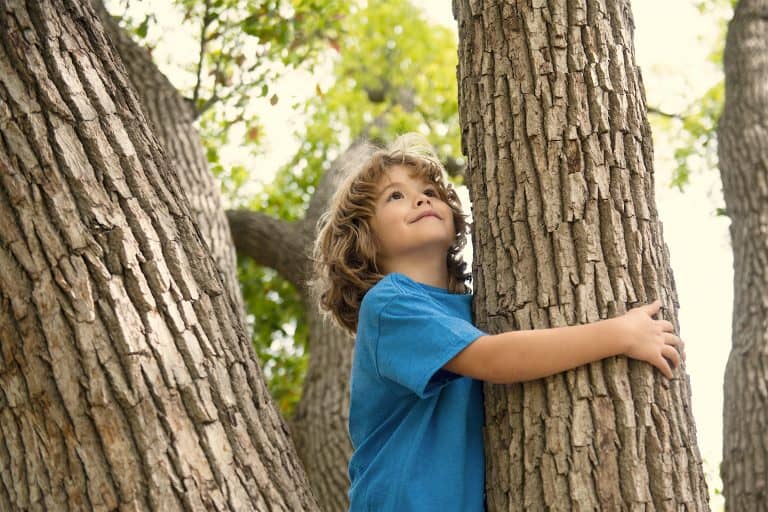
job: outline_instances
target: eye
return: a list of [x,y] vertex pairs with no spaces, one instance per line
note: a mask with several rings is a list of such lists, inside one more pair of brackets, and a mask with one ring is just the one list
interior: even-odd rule
[[403,194],[399,191],[395,190],[388,196],[387,201],[389,201],[395,199],[399,199],[403,198]]
[[425,196],[426,195],[432,197],[438,197],[437,191],[436,190],[432,188],[429,188],[424,191]]

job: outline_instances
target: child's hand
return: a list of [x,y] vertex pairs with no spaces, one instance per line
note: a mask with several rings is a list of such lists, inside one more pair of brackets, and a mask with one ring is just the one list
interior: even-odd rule
[[647,362],[655,366],[668,378],[673,378],[673,372],[670,366],[670,361],[676,368],[684,357],[684,342],[674,334],[674,327],[671,322],[652,318],[659,310],[661,306],[661,301],[657,300],[650,304],[634,308],[618,318],[627,347],[623,355]]

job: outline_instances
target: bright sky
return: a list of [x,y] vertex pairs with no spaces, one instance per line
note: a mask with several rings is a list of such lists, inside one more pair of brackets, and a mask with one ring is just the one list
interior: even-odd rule
[[[671,259],[680,305],[681,337],[686,341],[687,367],[692,385],[693,410],[696,420],[700,449],[704,459],[710,490],[722,488],[717,469],[721,458],[722,422],[722,379],[729,350],[732,301],[732,261],[727,218],[714,216],[715,207],[723,206],[719,176],[716,170],[693,175],[689,186],[683,194],[667,187],[674,166],[671,147],[659,133],[654,133],[657,202]],[[676,112],[718,80],[719,71],[705,61],[718,32],[714,17],[700,14],[692,0],[636,0],[632,5],[635,21],[635,46],[637,60],[641,68],[649,104],[670,112]],[[325,90],[332,80],[329,69],[325,73],[289,75],[277,88],[281,98],[276,106],[263,106],[267,137],[265,159],[259,166],[277,166],[293,154],[296,144],[292,131],[304,121],[289,108],[291,104],[315,93],[316,82]],[[163,13],[162,4],[153,3],[163,32],[172,33],[175,43],[170,50],[158,49],[154,53],[162,68],[173,78],[174,56],[180,45],[195,47],[194,35],[180,33],[178,20],[174,21]],[[436,22],[455,27],[450,5],[447,0],[414,0]],[[712,511],[722,510],[722,498],[713,495]],[[243,156],[234,150],[221,156],[239,160]],[[133,3],[141,10],[143,2]]]

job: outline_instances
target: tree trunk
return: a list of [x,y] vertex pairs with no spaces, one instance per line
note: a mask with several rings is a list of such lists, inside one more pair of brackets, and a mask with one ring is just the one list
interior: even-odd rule
[[272,267],[296,287],[302,297],[309,325],[309,363],[300,401],[290,422],[293,441],[306,470],[312,489],[322,509],[326,512],[342,512],[347,510],[349,481],[347,467],[352,451],[347,429],[349,402],[349,376],[351,371],[353,339],[342,330],[322,320],[307,285],[310,268],[310,257],[315,228],[320,215],[324,212],[341,176],[341,164],[354,158],[358,147],[356,142],[336,160],[321,178],[303,219],[297,223],[289,223],[255,212],[238,210],[227,213],[238,252],[250,256],[258,263]]
[[[309,362],[300,400],[293,416],[289,421],[293,442],[306,471],[313,491],[324,512],[344,512],[349,507],[347,494],[349,483],[347,466],[352,450],[347,431],[349,400],[349,379],[354,341],[346,333],[318,317],[317,304],[313,302],[307,284],[311,247],[314,237],[310,234],[317,219],[311,208],[300,223],[290,223],[256,212],[241,210],[231,210],[227,212],[238,252],[251,257],[258,263],[275,269],[299,290],[309,325]],[[329,198],[321,184],[312,199],[324,204]],[[336,171],[336,165],[322,177],[327,182]]]
[[0,509],[99,510],[122,508],[140,510],[214,509],[221,510],[316,510],[316,505],[283,424],[268,395],[238,311],[225,292],[221,278],[191,217],[190,209],[124,75],[88,3],[55,1],[2,1],[0,10],[0,331]]
[[193,105],[183,97],[153,62],[148,51],[136,44],[104,7],[102,0],[93,0],[93,4],[105,31],[127,70],[129,79],[171,165],[176,171],[179,183],[189,203],[192,216],[221,273],[226,289],[241,315],[245,314],[241,291],[237,275],[236,253],[222,201],[218,183],[210,171],[194,121],[197,115]]
[[[459,23],[459,93],[464,151],[468,158],[467,179],[474,216],[474,282],[476,322],[489,332],[571,325],[617,316],[632,306],[662,299],[666,318],[677,324],[675,287],[655,205],[652,148],[641,77],[634,60],[630,5],[624,1],[563,0],[504,3],[490,0],[454,0],[454,11]],[[708,498],[690,405],[689,381],[682,368],[669,381],[647,364],[616,357],[524,385],[486,386],[487,501],[489,511],[526,510],[708,510]]]
[[[219,265],[227,288],[238,305],[242,309],[242,298],[236,275],[235,246],[241,254],[250,256],[258,263],[275,269],[297,287],[303,297],[310,322],[310,360],[301,400],[290,423],[293,440],[321,509],[328,512],[345,511],[348,507],[347,491],[348,487],[347,464],[352,451],[347,432],[348,404],[348,377],[351,364],[352,340],[343,332],[317,320],[306,289],[308,257],[314,237],[313,229],[332,192],[328,187],[319,187],[312,201],[323,208],[309,210],[301,223],[293,224],[256,212],[230,211],[226,217],[222,208],[217,184],[208,170],[200,140],[194,125],[195,113],[192,108],[154,64],[147,52],[128,37],[106,11],[101,3],[96,3],[97,11],[129,72],[129,76],[161,142],[174,165],[204,240],[211,241],[210,250]],[[337,165],[332,168],[324,182],[333,183]]]
[[292,437],[309,478],[311,487],[324,512],[345,512],[349,509],[348,490],[350,485],[347,468],[352,449],[347,426],[349,414],[349,388],[354,340],[342,330],[321,319],[315,303],[313,304],[305,289],[302,293],[310,327],[310,359],[304,382],[302,397],[290,422]]
[[724,57],[725,69],[725,104],[718,128],[719,161],[734,253],[733,346],[726,366],[724,392],[722,481],[727,510],[748,512],[768,510],[768,334],[768,39],[768,2],[764,0],[741,0],[729,25]]

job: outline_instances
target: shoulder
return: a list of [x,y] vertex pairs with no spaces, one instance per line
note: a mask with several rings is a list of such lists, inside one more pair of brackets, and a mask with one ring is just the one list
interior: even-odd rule
[[397,273],[390,273],[383,278],[367,292],[363,298],[361,305],[361,314],[368,312],[379,311],[384,308],[390,303],[394,301],[405,301],[423,299],[427,295],[407,277]]
[[400,323],[406,320],[412,321],[417,320],[429,323],[434,322],[441,322],[448,317],[461,319],[471,322],[472,316],[472,294],[457,294],[416,282],[404,274],[392,273],[386,276],[370,289],[363,298],[359,312],[358,331],[362,329],[378,331],[380,324],[395,322]]
[[383,312],[410,311],[423,309],[433,302],[427,293],[408,277],[398,273],[390,273],[383,278],[367,292],[363,298],[359,312],[359,324],[371,323],[377,326]]

